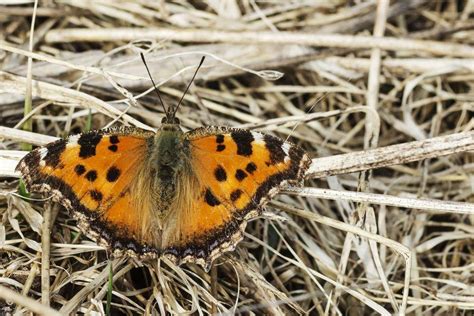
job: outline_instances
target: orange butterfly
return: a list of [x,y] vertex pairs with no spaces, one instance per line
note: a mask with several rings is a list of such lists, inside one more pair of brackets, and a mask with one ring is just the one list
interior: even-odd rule
[[115,128],[88,132],[59,140],[34,150],[24,157],[17,167],[30,191],[47,192],[77,218],[82,231],[93,239],[117,253],[125,253],[142,257],[166,256],[176,263],[193,262],[209,267],[210,263],[223,252],[232,250],[240,240],[248,220],[261,214],[262,206],[284,185],[301,183],[311,160],[301,148],[272,136],[241,129],[221,127],[203,127],[185,133],[181,129],[174,110],[166,112],[161,126],[156,133],[130,127]]

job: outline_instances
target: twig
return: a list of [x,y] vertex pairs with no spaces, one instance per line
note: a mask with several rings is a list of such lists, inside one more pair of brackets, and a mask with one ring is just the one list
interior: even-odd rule
[[[32,110],[32,60],[31,56],[27,60],[27,70],[26,87],[24,105],[24,115],[27,116]],[[29,37],[29,51],[32,52],[33,50],[33,44],[34,32],[36,17],[36,12],[38,5],[38,0],[35,0],[34,5]],[[23,129],[27,131],[32,131],[32,120],[30,119],[23,124]],[[24,149],[28,149],[29,144]]]
[[59,139],[58,137],[55,137],[32,132],[29,132],[17,129],[7,127],[3,126],[0,126],[0,139],[9,139],[14,140],[20,142],[24,142],[32,144],[41,146]]
[[[328,23],[319,27],[315,31],[326,34],[337,33],[350,34],[358,32],[366,28],[370,28],[374,24],[375,18],[375,14],[374,10],[370,10],[365,15],[355,14],[349,19],[342,19],[335,23]],[[388,12],[388,18],[394,18],[408,12],[416,12],[417,8],[429,1],[430,0],[412,0],[408,1],[393,1]],[[367,4],[364,2],[354,6],[354,8],[347,8],[347,10],[357,10],[357,6],[363,6]],[[373,6],[376,3],[372,2]]]
[[474,57],[474,50],[472,46],[453,43],[407,39],[388,37],[375,38],[370,36],[358,36],[331,34],[315,34],[296,32],[232,32],[201,29],[142,28],[103,28],[89,29],[58,29],[49,31],[45,38],[47,42],[52,43],[59,42],[63,43],[79,41],[86,42],[123,41],[130,41],[142,39],[163,40],[169,40],[183,42],[227,43],[278,44],[295,44],[322,47],[337,47],[358,49],[377,48],[397,52],[406,50],[414,53],[423,52],[446,56]]
[[[50,64],[63,66],[65,67],[99,75],[103,75],[104,71],[101,68],[80,65],[75,63],[72,63],[49,56],[48,55],[31,52],[15,47],[0,42],[0,50],[4,50],[16,54],[25,56],[29,58],[50,63]],[[139,76],[136,76],[123,73],[119,73],[111,71],[106,71],[109,75],[131,80],[142,80],[143,78]]]
[[25,307],[31,311],[40,315],[51,316],[62,316],[62,314],[55,310],[36,301],[29,297],[20,294],[6,287],[0,285],[0,298],[5,301],[10,301],[14,303]]
[[[36,80],[32,80],[33,88],[32,93],[34,97],[40,97],[45,99],[54,100],[58,102],[71,103],[75,106],[80,106],[86,108],[92,108],[108,116],[113,118],[117,115],[123,115],[122,118],[127,122],[141,128],[151,130],[151,128],[117,109],[103,101],[90,95],[74,90],[48,83]],[[21,92],[26,83],[26,79],[23,77],[10,74],[0,71],[0,92],[17,93]]]
[[[422,73],[442,68],[452,68],[454,71],[464,73],[470,73],[474,72],[474,59],[466,59],[448,58],[444,59],[426,58],[387,58],[382,61],[382,66],[387,68],[391,71],[401,72]],[[365,58],[331,56],[322,60],[330,63],[334,63],[343,67],[354,70],[366,72],[369,72],[371,63],[369,59]]]
[[306,175],[307,178],[317,178],[339,174],[357,172],[369,169],[384,167],[443,156],[456,153],[474,151],[474,131],[459,133],[437,137],[425,140],[405,143],[364,151],[327,157],[313,159],[312,164]]
[[[211,279],[210,283],[211,287],[211,295],[216,298],[217,298],[218,292],[218,266],[215,264],[213,264],[211,268],[210,275]],[[211,314],[213,315],[217,313],[217,307],[215,303],[211,302]]]
[[[28,275],[28,277],[23,285],[23,288],[21,294],[25,296],[28,296],[28,294],[34,281],[38,274],[39,269],[38,268],[38,261],[35,260],[32,265],[30,271]],[[20,307],[18,305],[15,312],[17,312]]]
[[349,200],[355,202],[361,202],[373,204],[386,205],[412,209],[418,209],[422,210],[435,211],[435,213],[452,213],[474,215],[474,204],[470,203],[418,198],[399,197],[382,194],[379,194],[360,192],[340,191],[328,189],[314,188],[296,188],[292,187],[280,191],[283,193],[314,198],[320,198],[334,200]]
[[41,246],[42,250],[41,257],[41,303],[47,306],[50,306],[50,266],[51,226],[51,216],[53,207],[52,203],[47,203],[43,213],[43,218],[41,240]]
[[[379,87],[379,82],[381,63],[381,48],[373,47],[371,53],[371,60],[368,80],[367,97],[367,106],[371,108],[376,112],[378,107]],[[376,18],[373,35],[376,38],[382,38],[384,34],[386,20],[389,3],[389,0],[379,0],[377,7]],[[365,145],[364,149],[373,148],[377,147],[380,130],[375,128],[370,116],[365,120],[365,132],[366,130],[364,141]]]

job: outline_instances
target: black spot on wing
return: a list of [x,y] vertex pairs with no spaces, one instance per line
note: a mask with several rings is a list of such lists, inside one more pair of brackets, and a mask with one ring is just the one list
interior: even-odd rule
[[114,135],[110,136],[109,140],[111,144],[115,144],[119,143],[119,139],[117,135]]
[[108,149],[113,152],[116,152],[118,149],[117,145],[113,144],[115,145],[112,145],[108,146]]
[[92,199],[98,202],[102,201],[103,197],[102,193],[100,191],[96,190],[91,190],[90,193]]
[[243,130],[238,130],[231,133],[231,136],[234,142],[236,143],[237,147],[237,154],[240,155],[244,156],[248,156],[252,155],[252,143],[254,139],[254,138],[251,132]]
[[214,173],[216,180],[218,180],[220,182],[226,181],[227,179],[227,175],[225,170],[222,166],[218,166],[215,170]]
[[79,143],[80,147],[79,157],[84,158],[86,158],[91,157],[96,155],[96,147],[97,145],[100,141],[102,137],[103,136],[97,133],[92,132],[90,133],[86,133],[81,135],[78,140],[78,145]]
[[[70,186],[61,180],[53,176],[45,176],[40,179],[36,179],[30,184],[35,185],[46,183],[49,184],[51,188],[61,190],[62,194],[65,198],[57,199],[59,198],[53,196],[53,199],[61,204],[69,210],[80,213],[85,217],[89,224],[90,229],[98,233],[101,237],[105,239],[112,248],[130,249],[138,254],[159,254],[161,250],[149,246],[131,236],[128,232],[125,226],[114,225],[104,220],[99,216],[100,212],[95,212],[85,207]],[[92,198],[99,197],[96,193],[89,192]],[[38,164],[39,162],[39,154],[37,155],[37,151],[33,151],[38,158]]]
[[[262,199],[267,196],[270,191],[274,188],[279,188],[281,184],[285,180],[292,184],[299,184],[303,180],[305,171],[307,170],[311,162],[305,154],[305,152],[300,148],[296,146],[292,146],[289,150],[289,154],[290,160],[288,168],[285,171],[276,173],[267,178],[264,182],[260,184],[251,201],[241,212],[243,216],[248,212],[257,208],[262,203]],[[303,165],[301,159],[305,159]]]
[[216,136],[216,143],[220,144],[224,142],[224,135],[220,134],[219,134],[217,135]]
[[235,174],[235,178],[239,181],[243,181],[247,176],[247,174],[241,169],[237,169]]
[[284,143],[281,139],[269,135],[265,135],[264,138],[265,145],[270,154],[270,161],[266,164],[272,165],[277,164],[284,161],[284,159],[286,155],[282,148],[282,147]]
[[88,181],[93,182],[97,179],[97,172],[95,170],[91,170],[86,173],[85,177]]
[[47,152],[47,153],[44,158],[46,165],[53,167],[57,167],[60,161],[60,157],[63,151],[65,150],[66,146],[66,142],[63,140],[59,140],[57,141],[52,143],[46,146]]
[[78,176],[80,176],[85,173],[86,169],[83,164],[79,164],[75,166],[74,170]]
[[213,194],[210,190],[211,189],[207,189],[205,193],[204,198],[205,199],[206,203],[212,207],[217,206],[221,204],[220,202]]
[[248,163],[245,169],[249,174],[253,174],[253,171],[254,173],[257,169],[257,165],[256,167],[255,163],[251,162],[249,163]]
[[114,166],[113,166],[109,168],[106,175],[106,178],[108,182],[112,182],[116,181],[119,177],[121,172],[119,171],[121,170]]
[[226,146],[221,144],[217,145],[216,151],[217,150],[219,152],[223,151],[224,149],[225,151]]
[[234,202],[238,200],[241,196],[243,192],[242,190],[238,189],[234,190],[230,195],[230,198],[232,202]]

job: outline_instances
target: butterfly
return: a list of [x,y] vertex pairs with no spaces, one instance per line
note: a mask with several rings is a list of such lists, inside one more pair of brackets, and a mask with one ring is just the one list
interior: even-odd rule
[[184,132],[176,115],[177,106],[174,111],[166,111],[161,125],[156,132],[148,131],[133,127],[122,127],[91,131],[68,137],[35,149],[26,155],[19,163],[16,170],[21,172],[28,190],[49,195],[73,214],[83,232],[98,243],[105,246],[116,255],[128,255],[143,258],[167,257],[177,264],[194,262],[207,267],[223,252],[233,250],[242,237],[248,220],[261,214],[263,205],[284,186],[301,184],[311,161],[303,149],[291,143],[270,135],[238,128],[208,126]]

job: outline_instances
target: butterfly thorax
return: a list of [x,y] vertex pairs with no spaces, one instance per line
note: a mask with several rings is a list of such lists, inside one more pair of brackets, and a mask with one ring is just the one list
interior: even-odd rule
[[184,134],[178,125],[174,124],[163,124],[161,128],[155,136],[150,159],[154,181],[153,182],[153,188],[156,194],[157,202],[163,207],[170,205],[175,198],[176,192],[176,186],[180,176],[186,167],[187,157],[189,157],[189,145],[184,138]]

